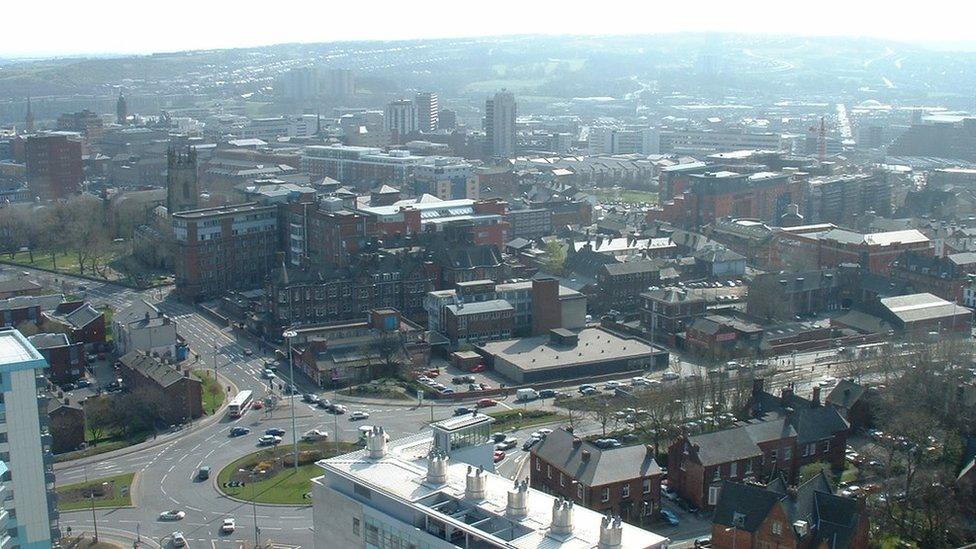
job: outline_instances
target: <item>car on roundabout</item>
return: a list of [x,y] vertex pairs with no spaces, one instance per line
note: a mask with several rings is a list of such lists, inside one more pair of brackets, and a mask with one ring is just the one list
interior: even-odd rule
[[159,515],[159,520],[168,521],[176,521],[181,520],[186,517],[186,512],[181,510],[173,509],[162,512]]
[[235,531],[236,527],[236,522],[234,518],[231,517],[223,519],[221,528],[221,532],[225,534],[229,534]]
[[171,534],[173,545],[175,547],[187,547],[187,542],[186,538],[182,531],[176,531]]
[[353,421],[369,419],[370,416],[368,412],[362,411],[354,411],[349,416],[349,421]]

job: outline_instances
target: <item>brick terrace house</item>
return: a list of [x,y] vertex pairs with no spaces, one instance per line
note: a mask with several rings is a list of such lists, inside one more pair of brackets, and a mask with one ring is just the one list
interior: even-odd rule
[[73,302],[65,302],[58,305],[53,312],[47,314],[48,318],[55,323],[61,325],[68,331],[71,341],[76,343],[80,342],[91,348],[100,349],[106,341],[106,331],[105,316],[103,312],[95,309],[92,305],[86,302],[75,301]]
[[43,312],[52,311],[63,301],[63,296],[58,294],[39,296],[20,296],[0,300],[0,327],[15,327],[24,322],[30,322],[40,326],[44,321]]
[[718,549],[748,548],[753,549],[811,549],[815,548],[850,549],[869,547],[869,521],[863,500],[835,495],[826,475],[822,472],[793,490],[780,478],[765,485],[727,481],[722,482],[719,500],[713,517],[711,547]]
[[44,357],[48,364],[48,374],[51,380],[57,383],[70,382],[84,376],[87,365],[84,341],[72,342],[65,333],[40,333],[29,337],[30,342]]
[[[670,487],[682,497],[701,507],[717,505],[722,480],[768,479],[781,474],[791,483],[797,479],[800,468],[810,463],[826,461],[835,469],[843,468],[844,453],[849,427],[847,423],[836,409],[820,405],[816,398],[812,402],[793,396],[792,390],[778,398],[762,391],[761,379],[754,388],[753,408],[756,418],[731,428],[692,436],[682,435],[670,445],[668,466]],[[783,406],[784,401],[796,407]]]
[[640,314],[642,326],[651,333],[655,342],[662,342],[670,346],[676,346],[676,336],[692,324],[694,320],[705,315],[706,311],[706,302],[701,296],[690,294],[686,289],[670,288],[658,289],[640,294],[641,306]]
[[145,391],[147,398],[153,399],[159,406],[160,419],[168,423],[177,424],[201,417],[203,413],[202,402],[202,381],[190,375],[190,370],[180,371],[164,363],[159,359],[135,350],[119,358],[118,362],[120,375],[125,389],[130,392]]
[[549,494],[557,495],[597,511],[611,513],[632,521],[651,514],[659,508],[662,471],[656,462],[651,448],[641,445],[602,449],[587,441],[583,441],[564,429],[557,429],[532,448],[530,456],[530,486]]

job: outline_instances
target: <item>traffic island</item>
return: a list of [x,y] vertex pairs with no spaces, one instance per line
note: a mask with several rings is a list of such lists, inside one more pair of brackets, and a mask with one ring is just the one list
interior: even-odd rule
[[333,442],[322,441],[315,443],[300,443],[299,450],[298,468],[294,468],[294,454],[292,445],[282,444],[276,448],[263,449],[243,457],[224,467],[219,473],[216,480],[217,489],[223,494],[238,500],[266,504],[276,504],[295,505],[310,504],[309,494],[311,487],[311,479],[322,474],[322,470],[315,465],[317,461],[357,450],[361,445],[341,441],[338,446]]
[[136,473],[132,472],[80,483],[65,485],[57,488],[59,511],[68,511],[86,510],[92,508],[115,508],[132,507],[131,490],[134,479]]

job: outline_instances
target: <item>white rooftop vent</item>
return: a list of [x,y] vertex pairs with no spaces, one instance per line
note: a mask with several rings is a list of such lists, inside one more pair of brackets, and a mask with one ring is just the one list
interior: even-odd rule
[[447,483],[447,470],[449,458],[447,454],[440,450],[432,450],[428,456],[428,467],[426,480],[429,484],[436,485],[441,485]]
[[475,469],[469,465],[467,471],[465,493],[465,499],[479,501],[485,499],[486,493],[486,480],[487,476],[481,466]]
[[550,534],[556,537],[567,537],[571,535],[573,531],[573,502],[570,500],[565,500],[560,497],[554,501],[552,511],[552,523],[550,529]]
[[386,454],[387,450],[387,437],[382,426],[374,426],[366,435],[366,444],[370,458],[375,459],[383,458]]
[[620,549],[622,546],[622,521],[619,516],[615,517],[611,515],[607,515],[602,518],[599,533],[599,539],[597,549]]
[[809,526],[807,521],[802,520],[798,520],[793,523],[793,527],[795,531],[797,536],[801,538],[805,536],[809,533]]
[[507,492],[506,516],[510,518],[517,519],[525,518],[527,515],[527,500],[528,480],[525,479],[520,482],[516,481],[513,488]]

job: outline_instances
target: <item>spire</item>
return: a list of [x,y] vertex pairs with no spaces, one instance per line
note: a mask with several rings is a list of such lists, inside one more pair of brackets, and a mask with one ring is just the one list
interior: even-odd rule
[[123,125],[127,124],[128,118],[127,106],[127,102],[125,97],[121,88],[117,102],[117,122],[119,125]]
[[28,133],[33,133],[35,130],[35,123],[34,116],[32,112],[31,103],[31,99],[29,95],[27,97],[27,107],[25,119],[25,131]]

